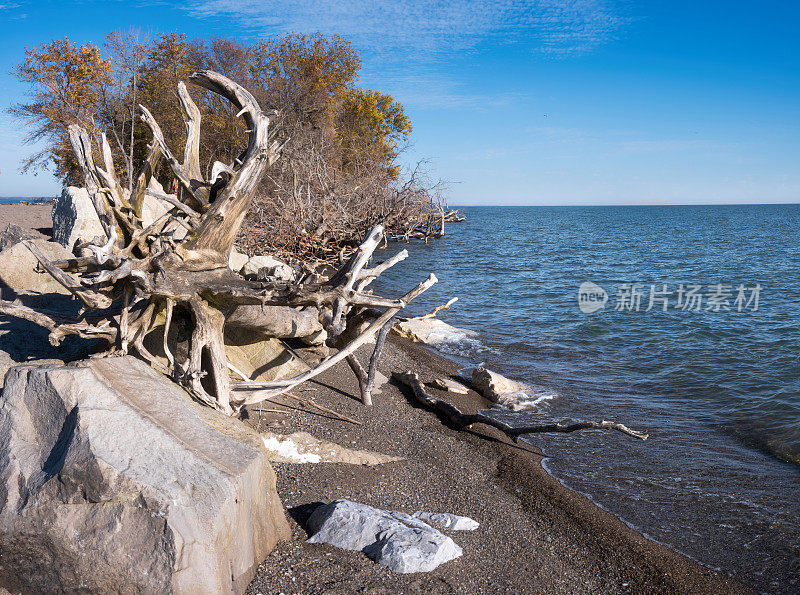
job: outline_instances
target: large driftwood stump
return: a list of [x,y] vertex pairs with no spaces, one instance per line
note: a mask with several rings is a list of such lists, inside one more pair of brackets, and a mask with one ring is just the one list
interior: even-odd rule
[[[126,354],[130,349],[189,390],[196,398],[230,415],[246,404],[273,397],[313,377],[345,358],[358,375],[365,404],[369,404],[377,350],[366,373],[354,356],[355,349],[369,342],[401,308],[437,281],[433,275],[398,300],[373,296],[366,287],[384,271],[407,256],[405,251],[372,268],[365,268],[384,235],[383,226],[372,229],[354,255],[328,280],[314,283],[278,283],[248,280],[229,270],[227,263],[235,240],[263,173],[277,159],[286,140],[278,141],[270,129],[270,114],[262,111],[252,94],[231,80],[210,70],[191,75],[189,81],[228,99],[245,121],[250,142],[231,165],[215,163],[210,180],[203,177],[199,158],[201,114],[182,81],[177,87],[188,131],[182,163],[173,155],[157,122],[144,106],[140,106],[141,117],[154,136],[148,155],[130,191],[118,182],[109,144],[102,135],[98,154],[85,130],[74,124],[69,128],[71,144],[88,191],[107,237],[84,246],[93,254],[62,261],[50,261],[31,243],[25,243],[46,271],[85,305],[80,316],[73,320],[51,312],[30,309],[18,303],[0,302],[1,313],[26,319],[51,330],[50,341],[56,344],[67,334],[105,338],[112,346],[108,354]],[[235,326],[271,337],[281,328],[281,338],[291,337],[301,306],[305,316],[315,316],[328,334],[327,343],[338,351],[296,378],[270,382],[231,382],[223,335],[227,319],[235,320]],[[165,158],[180,186],[178,194],[166,194],[150,189],[150,181],[161,159]],[[144,229],[141,217],[146,193],[162,201],[169,211]],[[187,350],[170,343],[170,328],[178,316],[191,329]],[[162,324],[165,364],[145,347],[144,337]]]

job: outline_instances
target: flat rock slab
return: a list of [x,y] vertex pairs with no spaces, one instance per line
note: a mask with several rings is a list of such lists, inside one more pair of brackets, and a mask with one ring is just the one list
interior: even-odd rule
[[93,359],[70,366],[18,366],[8,371],[0,408],[0,586],[32,592],[199,593],[243,593],[258,566],[279,540],[289,539],[290,530],[275,490],[275,478],[259,436],[241,423],[192,402],[182,390],[133,357]]
[[[344,549],[361,551],[378,563],[398,573],[428,572],[445,563],[462,555],[462,549],[450,538],[416,516],[429,513],[417,513],[413,516],[400,512],[383,510],[346,500],[337,500],[326,505],[319,506],[309,518],[308,527],[314,534],[307,542],[312,543],[327,543]],[[468,517],[456,517],[464,520]]]
[[427,384],[432,387],[441,390],[458,394],[468,394],[469,390],[466,386],[456,381],[449,378],[437,378]]
[[397,457],[370,451],[350,449],[326,440],[319,439],[306,432],[298,432],[288,435],[284,435],[271,432],[262,432],[262,437],[271,461],[275,462],[305,464],[328,463],[340,463],[365,466],[374,466],[387,463],[402,461],[403,457]]

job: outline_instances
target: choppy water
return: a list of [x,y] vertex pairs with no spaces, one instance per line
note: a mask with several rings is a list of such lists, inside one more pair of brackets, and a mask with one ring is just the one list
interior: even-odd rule
[[[743,206],[466,208],[467,222],[448,226],[448,236],[427,246],[421,243],[406,245],[412,256],[381,278],[377,289],[384,294],[400,294],[431,270],[441,281],[411,308],[419,314],[457,295],[460,302],[439,317],[451,324],[479,331],[476,339],[440,348],[471,363],[481,362],[553,396],[533,411],[515,414],[550,419],[614,419],[651,434],[646,442],[600,432],[537,437],[530,440],[545,451],[547,468],[568,486],[582,492],[642,532],[763,591],[796,592],[800,586],[800,205]],[[609,293],[606,307],[587,315],[578,306],[578,288],[591,281]],[[679,285],[701,285],[701,311],[676,308]],[[616,310],[625,284],[640,284],[642,296],[639,308]],[[657,290],[671,291],[666,313],[660,300],[648,311],[651,284]],[[707,310],[708,296],[722,283],[720,311]],[[758,309],[751,299],[754,286],[760,285]],[[739,285],[744,285],[743,300],[737,301]]]

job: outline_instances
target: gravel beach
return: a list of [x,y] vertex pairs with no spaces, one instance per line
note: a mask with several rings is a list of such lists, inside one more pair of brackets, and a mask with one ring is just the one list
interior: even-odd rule
[[[342,464],[275,464],[279,493],[291,517],[293,541],[278,546],[260,568],[247,593],[492,593],[589,592],[728,593],[747,592],[740,584],[646,538],[548,475],[540,466],[541,452],[523,442],[515,444],[495,429],[475,425],[471,431],[454,431],[433,413],[413,405],[409,390],[391,382],[384,386],[372,409],[363,407],[357,399],[358,388],[347,366],[340,366],[296,393],[362,422],[360,426],[304,411],[259,415],[257,406],[251,409],[249,422],[262,431],[271,424],[283,433],[303,430],[348,447],[405,457],[404,461],[366,468]],[[482,524],[477,531],[450,533],[465,555],[426,574],[397,575],[356,552],[344,551],[331,546],[305,544],[304,522],[314,504],[344,498],[382,508],[411,512],[420,510],[468,515]],[[392,372],[415,370],[424,381],[455,376],[458,366],[418,345],[390,335],[380,369],[389,378]],[[486,407],[488,403],[474,392],[463,396],[431,389],[431,393],[469,412]],[[608,446],[624,454],[625,442],[634,438],[611,432],[607,434]],[[283,409],[268,402],[263,409]]]
[[[355,378],[343,363],[293,392],[361,422],[358,426],[310,409],[294,409],[266,402],[248,409],[248,421],[254,428],[287,434],[301,430],[344,446],[404,457],[402,461],[371,467],[336,464],[275,464],[279,493],[290,517],[293,539],[278,546],[260,567],[247,593],[531,593],[622,592],[657,593],[739,593],[747,590],[733,580],[648,539],[548,475],[541,466],[541,452],[523,442],[515,444],[494,429],[478,425],[467,431],[455,431],[433,413],[413,405],[409,390],[390,381],[375,398],[371,409],[360,404]],[[408,513],[420,510],[468,515],[482,524],[477,531],[450,534],[464,550],[463,556],[426,574],[395,574],[361,554],[324,545],[306,544],[305,520],[315,505],[340,498]],[[387,376],[410,369],[424,381],[455,376],[458,365],[418,345],[390,335],[379,369]],[[9,222],[42,234],[49,234],[51,205],[0,205],[0,232]],[[487,407],[487,402],[473,391],[464,396],[430,389],[435,396],[446,399],[466,412]],[[607,433],[607,446],[624,454],[628,436]]]

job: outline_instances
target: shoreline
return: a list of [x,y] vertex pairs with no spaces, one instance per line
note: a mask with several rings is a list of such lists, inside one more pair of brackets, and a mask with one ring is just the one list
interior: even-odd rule
[[[368,468],[341,464],[302,465],[274,463],[280,495],[292,527],[293,540],[279,545],[260,567],[247,593],[311,593],[412,591],[469,593],[508,592],[674,592],[732,593],[749,591],[740,583],[650,539],[548,473],[542,464],[543,455],[537,447],[523,442],[514,444],[498,431],[482,426],[459,432],[450,428],[432,412],[415,406],[407,392],[390,381],[375,398],[375,406],[366,409],[360,402],[356,382],[347,366],[339,366],[295,390],[364,424],[359,426],[299,410],[264,403],[262,409],[284,409],[285,413],[258,413],[259,406],[249,408],[249,423],[258,429],[290,433],[301,430],[348,447],[405,457],[403,461]],[[468,515],[482,524],[473,534],[453,535],[464,550],[463,556],[426,574],[398,575],[370,561],[364,555],[327,546],[306,544],[302,521],[310,504],[345,498],[375,506],[405,511],[424,510]],[[456,376],[461,365],[419,344],[390,335],[379,369],[387,376],[407,369],[418,373],[423,380]],[[46,237],[50,222],[50,205],[0,205],[0,227],[10,222]],[[451,402],[467,413],[488,407],[488,402],[472,390],[464,395],[431,390],[437,396]],[[610,448],[623,447],[628,438],[613,434],[606,436]]]
[[[278,431],[286,434],[301,430],[348,447],[407,457],[405,461],[367,468],[338,464],[295,465],[275,464],[279,493],[290,516],[293,540],[279,545],[260,567],[247,593],[342,593],[365,589],[370,592],[421,591],[464,593],[515,592],[675,592],[742,593],[751,591],[735,580],[643,535],[580,493],[569,489],[543,468],[541,450],[524,442],[515,444],[495,429],[479,425],[468,431],[455,431],[433,413],[413,404],[409,392],[390,381],[369,410],[360,405],[356,384],[346,369],[335,369],[322,376],[307,396],[363,423],[363,427],[322,419],[303,413],[257,415],[252,409],[249,422],[258,429],[284,418],[287,427]],[[310,505],[345,497],[368,505],[410,512],[418,509],[469,515],[482,524],[472,535],[452,535],[464,549],[464,555],[428,574],[396,575],[359,554],[323,545],[307,545],[303,521]],[[379,368],[386,375],[411,368],[424,380],[456,376],[459,365],[421,345],[391,335]],[[466,412],[486,408],[489,402],[473,391],[462,395],[429,389]],[[608,435],[609,447],[624,447],[625,436]]]

